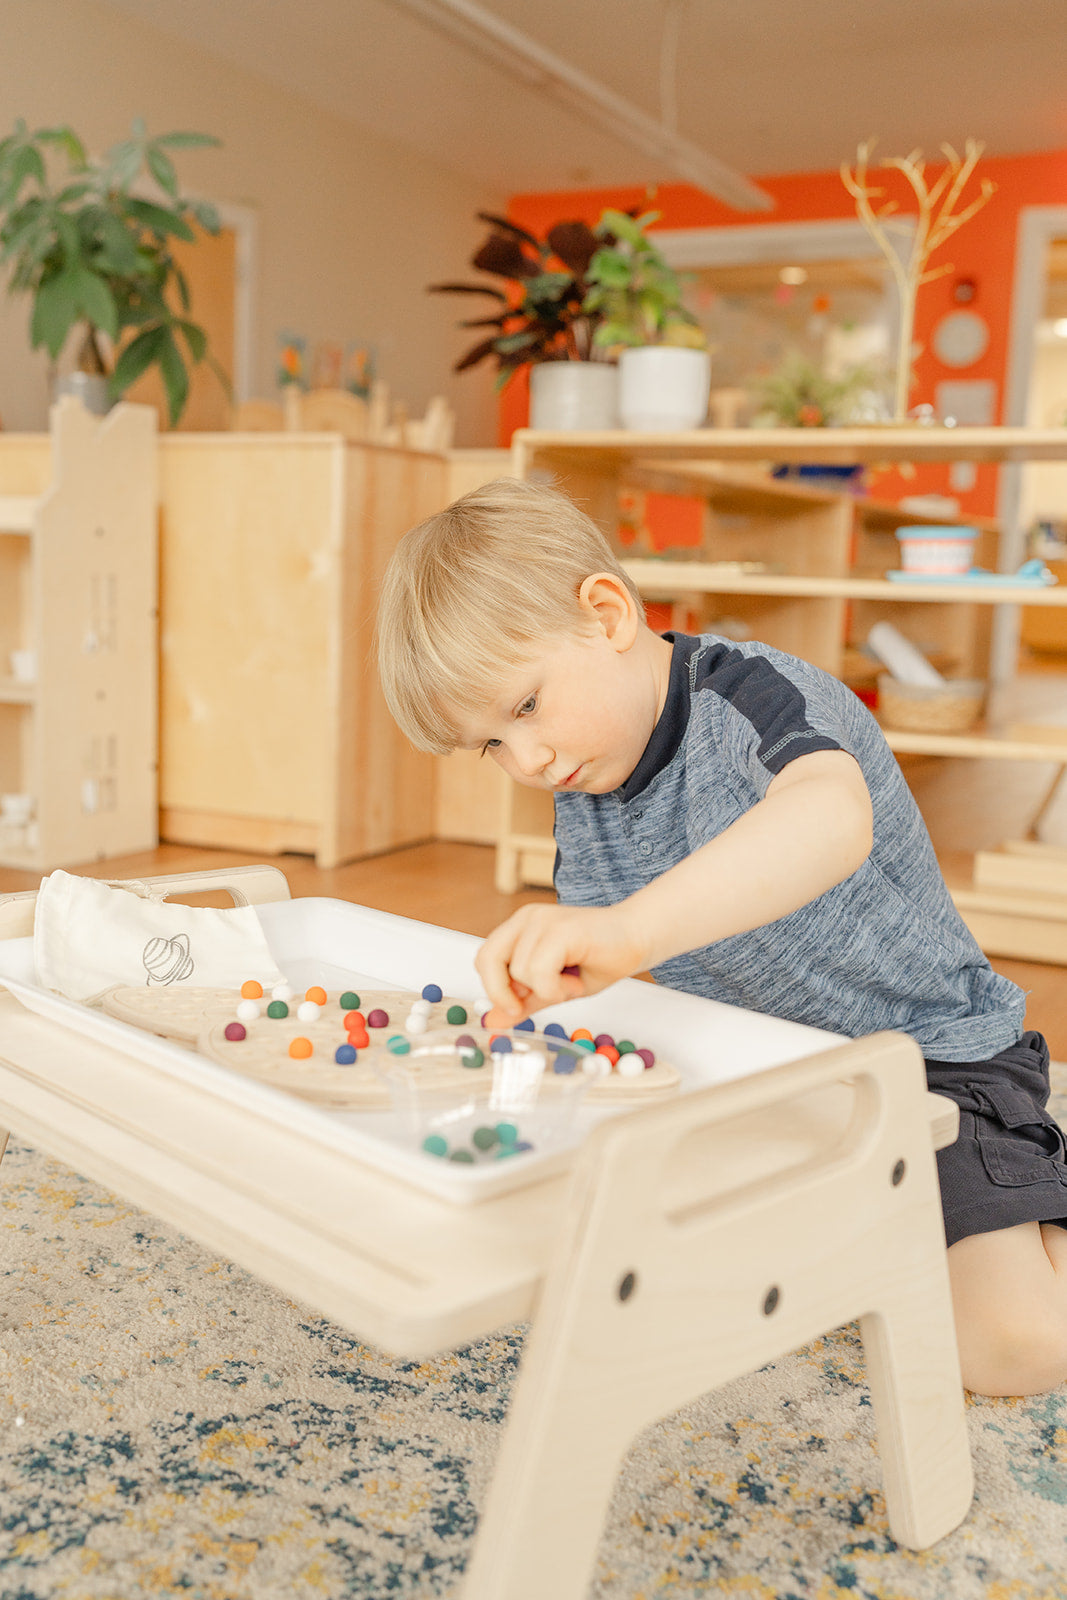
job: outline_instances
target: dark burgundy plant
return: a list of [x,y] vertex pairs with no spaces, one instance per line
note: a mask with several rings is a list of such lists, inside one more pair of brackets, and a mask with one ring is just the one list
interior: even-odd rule
[[469,349],[454,366],[457,373],[496,356],[498,388],[503,386],[519,366],[551,360],[605,360],[606,353],[595,346],[592,339],[602,316],[582,309],[589,287],[585,277],[594,253],[611,239],[579,220],[555,223],[543,240],[502,216],[479,212],[478,219],[490,225],[490,234],[471,259],[472,267],[507,281],[512,286],[510,293],[487,283],[440,283],[429,286],[428,292],[488,296],[499,304],[493,314],[461,321],[458,327],[494,329]]

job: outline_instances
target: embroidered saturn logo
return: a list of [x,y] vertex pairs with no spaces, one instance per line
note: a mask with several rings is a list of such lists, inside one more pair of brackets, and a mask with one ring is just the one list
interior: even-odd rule
[[164,985],[183,981],[191,975],[194,969],[194,963],[190,955],[188,935],[181,933],[170,939],[155,937],[145,945],[142,955],[143,963],[148,973],[147,984]]

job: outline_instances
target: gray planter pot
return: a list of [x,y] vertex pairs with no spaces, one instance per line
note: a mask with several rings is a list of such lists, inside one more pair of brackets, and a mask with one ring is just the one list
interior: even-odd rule
[[96,415],[105,416],[113,406],[109,394],[107,377],[76,371],[56,379],[55,392],[57,398],[61,395],[70,394],[79,398],[87,410]]
[[548,431],[598,431],[618,428],[617,398],[618,388],[618,370],[611,362],[549,361],[533,365],[530,375],[531,412],[530,427]]

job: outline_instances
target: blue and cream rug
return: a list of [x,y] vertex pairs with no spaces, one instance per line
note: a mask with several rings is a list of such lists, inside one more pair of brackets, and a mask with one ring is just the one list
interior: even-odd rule
[[[460,1587],[520,1359],[524,1331],[512,1328],[461,1352],[418,1363],[391,1359],[15,1139],[0,1167],[0,1600],[141,1600],[304,1600],[446,1596]],[[684,1596],[741,1596],[745,1600],[1033,1600],[1067,1597],[1067,1386],[1049,1397],[972,1401],[968,1413],[977,1484],[974,1508],[963,1526],[933,1549],[916,1555],[895,1545],[888,1532],[862,1352],[856,1327],[849,1326],[654,1425],[636,1441],[624,1464],[602,1542],[593,1600],[680,1600]],[[1059,1069],[1054,1109],[1067,1115],[1067,1070]]]

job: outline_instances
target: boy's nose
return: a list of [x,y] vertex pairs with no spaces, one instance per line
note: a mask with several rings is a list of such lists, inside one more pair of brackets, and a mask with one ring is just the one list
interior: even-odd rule
[[520,739],[512,742],[512,757],[519,772],[528,777],[534,777],[543,772],[553,759],[553,751],[538,739]]

